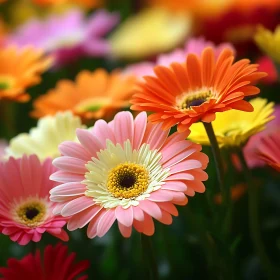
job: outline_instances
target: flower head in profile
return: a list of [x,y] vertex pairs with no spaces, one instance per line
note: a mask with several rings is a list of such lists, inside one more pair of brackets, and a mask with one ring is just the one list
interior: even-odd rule
[[134,120],[130,112],[119,112],[109,124],[100,119],[95,123],[94,127],[88,130],[77,129],[77,135],[80,143],[68,142],[60,144],[61,157],[54,159],[53,164],[60,170],[51,175],[51,179],[61,183],[60,185],[52,189],[50,199],[58,204],[54,213],[59,213],[65,217],[71,217],[68,223],[68,229],[73,230],[83,227],[88,224],[87,233],[89,238],[104,236],[116,220],[121,234],[125,237],[130,237],[133,228],[146,235],[151,235],[155,232],[153,218],[165,224],[172,224],[172,216],[178,215],[175,205],[184,205],[188,203],[187,195],[192,196],[197,192],[204,192],[205,188],[202,182],[207,179],[207,174],[203,171],[208,163],[208,157],[200,152],[201,146],[185,140],[187,133],[176,133],[169,136],[169,130],[162,131],[161,124],[154,125],[147,122],[147,116],[145,112],[140,113]]
[[22,133],[11,139],[8,146],[5,151],[5,158],[12,156],[16,158],[21,157],[25,154],[27,155],[36,154],[41,161],[42,161],[49,157],[54,158],[60,155],[58,149],[58,145],[64,141],[75,141],[76,137],[76,128],[84,128],[79,117],[75,116],[69,111],[66,112],[60,112],[53,116],[47,116],[39,119],[37,127],[31,129],[29,133]]
[[30,47],[21,49],[18,49],[14,47],[7,47],[5,48],[0,48],[0,59],[1,63],[0,72],[0,100],[3,99],[11,100],[21,102],[25,102],[29,100],[30,96],[26,92],[26,88],[35,85],[39,83],[41,79],[39,75],[50,67],[52,63],[52,59],[49,57],[45,57],[42,52],[37,50]]
[[183,13],[171,13],[167,10],[157,7],[144,10],[137,14],[129,18],[119,26],[109,39],[112,46],[112,53],[115,57],[127,59],[138,59],[154,55],[163,52],[168,51],[179,45],[186,37],[190,32],[192,24],[191,16],[185,12]]
[[259,132],[251,137],[243,149],[244,156],[246,160],[247,164],[250,168],[261,167],[265,165],[265,163],[258,155],[258,149],[260,145],[260,141],[264,138],[269,137],[270,134],[275,131],[278,131],[280,136],[280,105],[275,105],[274,107],[274,111],[273,115],[275,118],[266,124],[265,129],[260,132]]
[[58,83],[55,89],[51,90],[44,95],[40,96],[33,104],[35,108],[31,114],[33,116],[38,118],[47,115],[52,115],[60,111],[71,110],[76,115],[81,117],[85,120],[103,118],[110,118],[115,112],[124,107],[129,107],[129,99],[131,98],[135,84],[135,77],[127,77],[116,71],[110,74],[102,69],[98,69],[93,72],[85,71],[80,72],[77,76],[75,82],[68,80],[63,80]]
[[259,26],[254,37],[255,41],[259,48],[263,51],[275,61],[275,62],[280,63],[280,25],[278,25],[273,32],[267,29],[262,26]]
[[85,275],[81,276],[84,272],[90,266],[89,261],[86,260],[82,261],[76,261],[76,253],[68,253],[68,247],[60,243],[54,246],[50,245],[46,246],[42,257],[38,249],[35,254],[30,253],[24,257],[20,260],[12,258],[8,259],[7,263],[7,267],[0,267],[0,280],[16,280],[24,278],[24,279],[35,280],[35,279],[39,280],[54,280],[52,279],[61,280],[85,280],[89,278]]
[[[226,112],[216,114],[216,119],[212,123],[215,134],[220,147],[236,147],[243,146],[246,144],[250,137],[265,129],[266,124],[274,118],[273,114],[274,108],[274,102],[269,102],[265,99],[261,98],[255,98],[250,101],[250,104],[253,106],[254,110],[253,112],[247,112],[231,110]],[[193,141],[205,145],[210,145],[209,140],[202,123],[194,123],[191,128],[191,133],[188,138]]]
[[7,162],[0,162],[0,190],[1,194],[0,201],[0,232],[5,235],[8,235],[12,241],[19,243],[21,245],[25,245],[31,241],[35,242],[39,242],[43,234],[46,232],[64,241],[68,241],[68,235],[62,228],[66,223],[66,218],[59,216],[54,216],[53,211],[55,204],[49,200],[49,191],[58,184],[49,180],[49,176],[57,170],[52,166],[51,159],[47,159],[42,164],[34,154],[29,157],[25,156],[19,159],[10,158]]
[[185,63],[173,63],[168,67],[158,66],[153,69],[157,77],[147,76],[144,77],[145,81],[140,84],[131,101],[132,105],[131,109],[141,111],[145,110],[154,112],[149,116],[149,120],[155,123],[163,122],[163,129],[167,129],[177,124],[178,131],[187,131],[192,124],[199,121],[208,122],[212,122],[215,118],[215,113],[226,111],[233,109],[250,112],[254,110],[251,104],[243,99],[246,97],[259,93],[259,89],[252,85],[267,74],[261,72],[257,72],[257,65],[251,64],[249,60],[243,59],[237,62],[233,63],[234,58],[232,50],[225,48],[216,60],[213,48],[205,48],[200,57],[194,54],[189,54],[186,58]]
[[184,48],[180,49],[179,48],[169,53],[165,54],[161,54],[157,57],[155,62],[142,62],[130,65],[123,71],[128,74],[133,74],[140,78],[146,75],[153,76],[154,72],[153,70],[155,66],[159,65],[167,67],[171,65],[173,62],[184,63],[186,56],[191,53],[196,54],[200,56],[206,47],[212,47],[215,53],[216,58],[219,56],[223,49],[228,48],[235,52],[233,45],[229,43],[222,43],[216,46],[210,41],[205,40],[202,36],[197,38],[192,38],[187,41]]
[[56,66],[70,62],[82,56],[102,56],[107,55],[110,51],[110,45],[104,37],[115,25],[119,19],[118,13],[109,13],[104,10],[99,10],[97,11],[87,19],[84,16],[82,11],[77,9],[78,10],[71,10],[64,14],[60,15],[52,15],[46,20],[34,19],[21,26],[13,33],[9,37],[7,41],[10,44],[14,44],[18,46],[22,46],[31,45],[37,48],[43,49],[46,53],[50,53],[55,59]]
[[272,132],[268,135],[260,140],[259,145],[256,149],[256,153],[260,159],[273,168],[280,172],[280,144],[279,139],[280,131],[279,129]]

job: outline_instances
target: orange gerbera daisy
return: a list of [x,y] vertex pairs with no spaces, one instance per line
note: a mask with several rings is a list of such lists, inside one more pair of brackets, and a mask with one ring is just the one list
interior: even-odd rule
[[259,93],[259,89],[252,85],[258,80],[267,74],[257,71],[257,64],[250,64],[250,60],[244,59],[233,64],[234,56],[232,50],[225,48],[216,60],[212,47],[204,49],[200,57],[194,54],[189,54],[184,64],[173,63],[168,67],[158,66],[154,68],[155,77],[149,76],[144,77],[145,81],[141,83],[132,99],[132,105],[131,109],[143,111],[143,110],[156,112],[149,116],[149,120],[155,123],[162,122],[165,130],[177,124],[178,131],[183,131],[188,130],[191,124],[199,121],[210,122],[215,119],[215,113],[234,109],[244,111],[253,111],[252,105],[244,100],[244,97]]
[[43,52],[39,50],[32,48],[25,48],[20,50],[14,47],[0,48],[0,99],[6,99],[20,102],[24,102],[28,101],[30,97],[25,91],[27,87],[34,85],[39,83],[41,79],[40,74],[44,71],[51,65],[52,59],[49,57],[44,57]]
[[77,76],[75,82],[68,80],[63,80],[58,83],[55,89],[51,90],[44,95],[40,96],[34,103],[35,108],[31,114],[33,116],[38,118],[47,115],[53,115],[59,111],[64,111],[71,110],[76,115],[81,116],[84,120],[91,119],[108,118],[119,109],[125,107],[129,106],[129,99],[131,98],[134,88],[136,77],[124,76],[117,71],[110,74],[103,69],[98,69],[94,72],[84,71],[80,72]]

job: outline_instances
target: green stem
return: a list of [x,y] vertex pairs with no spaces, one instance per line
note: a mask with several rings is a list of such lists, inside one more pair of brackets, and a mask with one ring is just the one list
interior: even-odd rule
[[251,237],[257,254],[258,254],[260,260],[264,270],[268,273],[269,279],[274,279],[278,278],[274,267],[266,253],[265,247],[262,241],[260,229],[259,217],[258,204],[258,192],[257,188],[253,184],[253,178],[250,170],[247,164],[242,151],[239,151],[238,155],[242,164],[244,175],[246,179],[248,186],[249,203],[248,207],[249,215],[249,224]]
[[217,140],[211,123],[207,123],[203,122],[203,123],[211,145],[212,151],[214,158],[217,175],[220,189],[222,194],[223,202],[225,206],[229,205],[230,199],[230,193],[228,188],[225,188],[224,183],[225,174],[221,154]]
[[36,242],[31,241],[30,244],[30,250],[33,255],[35,255],[37,246],[36,247]]
[[158,272],[157,263],[152,245],[152,242],[151,237],[141,234],[141,240],[142,250],[143,262],[146,268],[149,272],[149,275],[151,280],[157,280],[159,279]]

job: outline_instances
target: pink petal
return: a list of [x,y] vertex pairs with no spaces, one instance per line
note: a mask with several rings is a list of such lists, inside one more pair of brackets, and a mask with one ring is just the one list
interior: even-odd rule
[[65,205],[61,211],[61,215],[65,217],[71,216],[84,210],[95,204],[95,202],[90,198],[83,196],[82,196],[71,201]]
[[146,132],[142,141],[144,143],[149,143],[150,147],[150,149],[160,149],[166,140],[168,136],[169,132],[169,130],[163,130],[161,124],[154,124],[148,123],[147,125]]
[[125,209],[121,206],[117,206],[115,210],[115,214],[118,221],[122,223],[123,225],[127,227],[131,227],[131,226],[133,222],[133,210],[131,206],[129,208]]
[[157,219],[161,218],[162,214],[161,210],[158,206],[157,203],[152,202],[152,201],[147,200],[143,200],[139,202],[139,206],[144,212]]
[[168,202],[161,202],[157,204],[159,205],[158,206],[162,209],[171,214],[174,216],[178,216],[178,211],[177,209],[172,203]]
[[116,143],[115,136],[112,130],[104,120],[97,120],[91,130],[92,134],[96,136],[104,147],[106,147],[106,141],[107,139],[111,140],[114,144]]
[[186,160],[182,162],[181,162],[176,165],[175,165],[170,168],[170,174],[172,174],[185,171],[194,169],[201,168],[202,166],[201,162],[197,160]]
[[154,224],[152,217],[148,215],[145,212],[145,218],[143,222],[143,234],[150,236],[154,234],[155,229]]
[[167,138],[167,140],[160,151],[161,152],[163,153],[166,149],[170,149],[168,148],[175,143],[177,143],[181,141],[186,139],[188,136],[190,132],[188,131],[187,131],[180,133],[176,132],[171,135],[171,136]]
[[127,227],[121,223],[119,221],[118,223],[118,227],[123,237],[128,238],[131,236],[132,230],[132,226]]
[[59,169],[64,171],[73,173],[77,174],[81,174],[84,175],[87,171],[86,167],[85,166],[87,162],[83,160],[66,156],[64,156],[54,159],[53,164],[53,165]]
[[172,216],[167,212],[162,210],[162,217],[159,219],[157,220],[164,224],[168,225],[172,224]]
[[159,190],[151,193],[149,197],[147,199],[154,202],[162,202],[171,201],[173,198],[172,194],[169,192],[164,191],[162,188]]
[[138,150],[142,143],[142,140],[145,133],[147,122],[147,116],[146,112],[141,112],[141,113],[137,115],[134,121],[134,130],[133,145],[133,149],[134,149]]
[[92,220],[102,209],[100,206],[95,205],[81,212],[76,214],[70,218],[67,225],[67,229],[71,231],[75,230],[78,228],[82,228]]
[[97,228],[97,236],[101,237],[104,236],[111,227],[116,219],[115,212],[113,209],[109,209],[111,210],[107,210],[99,220]]
[[133,118],[131,113],[129,112],[120,112],[115,116],[114,121],[114,132],[116,140],[116,142],[121,144],[122,146],[124,142],[129,139],[131,143],[133,142],[134,128]]
[[100,151],[102,149],[104,149],[104,147],[101,143],[89,130],[83,129],[77,129],[76,132],[78,138],[83,147],[90,153],[92,157],[96,157],[96,153]]
[[187,190],[187,187],[185,183],[178,181],[169,181],[167,182],[163,185],[162,185],[161,189],[164,190],[179,191],[183,192]]
[[138,206],[134,206],[136,207],[133,207],[133,213],[134,219],[138,220],[139,221],[143,221],[144,219],[144,213]]
[[191,189],[195,191],[196,192],[200,193],[204,193],[205,191],[205,187],[203,183],[200,181],[196,180],[194,181],[190,181],[186,182],[186,184],[189,190],[190,189]]
[[74,174],[70,172],[61,171],[57,171],[50,176],[50,180],[52,180],[58,182],[64,183],[71,182],[80,182],[84,180],[86,178],[83,175],[79,174]]
[[99,221],[106,212],[106,209],[102,208],[100,211],[90,222],[87,229],[87,236],[92,239],[93,238],[97,235],[97,229],[98,223]]
[[183,151],[187,149],[191,146],[191,142],[186,140],[172,144],[168,149],[162,149],[161,154],[162,152],[162,157],[161,162],[164,164],[175,156],[182,153]]
[[66,141],[59,145],[59,151],[60,151],[62,155],[77,158],[85,161],[89,161],[91,160],[91,156],[89,152],[86,150],[84,148],[80,143],[77,143],[69,141]]
[[56,196],[73,196],[80,195],[85,193],[86,189],[85,185],[75,182],[72,182],[68,183],[62,184],[50,190],[50,193],[52,197],[52,201],[56,201]]

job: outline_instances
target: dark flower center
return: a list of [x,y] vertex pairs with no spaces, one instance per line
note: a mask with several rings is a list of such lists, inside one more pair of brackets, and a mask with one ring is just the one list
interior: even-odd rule
[[30,209],[26,209],[26,213],[25,214],[27,218],[27,219],[32,220],[40,213],[38,209],[36,208],[28,208]]

